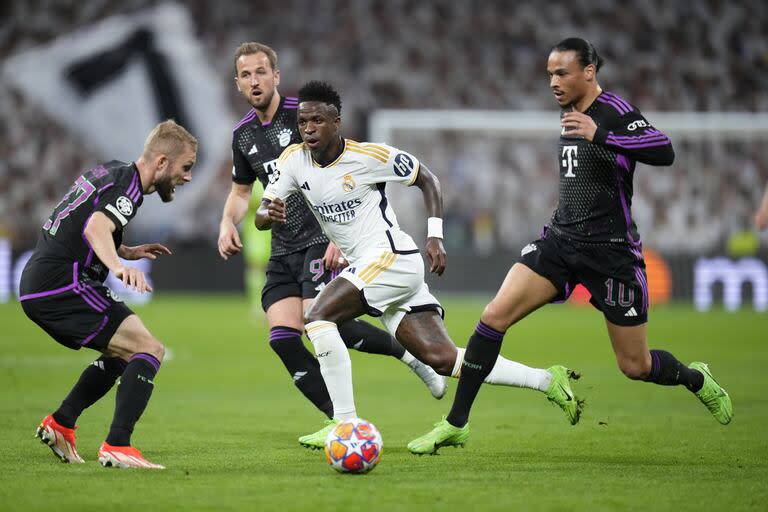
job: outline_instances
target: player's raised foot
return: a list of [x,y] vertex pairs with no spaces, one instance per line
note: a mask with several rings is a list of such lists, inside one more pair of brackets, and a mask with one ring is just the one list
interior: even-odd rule
[[153,463],[147,460],[138,449],[130,446],[113,446],[103,442],[98,451],[98,461],[105,467],[131,468],[154,469],[166,469],[162,465]]
[[52,415],[48,415],[42,420],[35,433],[35,437],[39,438],[43,443],[49,446],[53,453],[64,463],[84,463],[84,461],[79,455],[76,448],[76,438],[74,429],[67,428],[62,426],[56,422]]
[[577,380],[580,378],[580,374],[561,365],[556,365],[547,369],[552,377],[549,387],[545,393],[548,400],[556,404],[565,412],[569,422],[573,425],[577,424],[580,418],[584,405],[584,400],[579,400],[572,391],[570,383],[570,379]]
[[318,449],[324,449],[325,444],[325,440],[329,433],[340,421],[336,419],[327,419],[325,422],[325,426],[316,432],[299,437],[298,441],[304,447],[315,450]]
[[415,359],[408,364],[409,368],[421,379],[428,388],[433,397],[440,400],[445,394],[447,389],[446,378],[436,373],[434,369],[418,360],[419,359]]
[[464,446],[470,434],[469,422],[462,427],[456,427],[450,424],[445,417],[440,421],[435,424],[433,430],[422,436],[415,439],[408,443],[407,447],[410,452],[417,455],[432,454],[436,454],[439,448],[446,446]]
[[720,424],[727,425],[731,421],[733,414],[733,408],[731,399],[727,392],[716,381],[712,375],[707,364],[700,362],[694,362],[689,365],[689,368],[699,371],[704,377],[704,382],[702,388],[695,394],[711,413]]

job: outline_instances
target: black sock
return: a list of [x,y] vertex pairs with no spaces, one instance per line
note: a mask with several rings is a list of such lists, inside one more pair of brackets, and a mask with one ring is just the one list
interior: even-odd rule
[[388,355],[400,359],[405,354],[405,348],[387,332],[372,325],[364,321],[354,319],[346,322],[338,326],[339,332],[345,344],[348,348],[354,349],[366,353]]
[[447,417],[447,421],[453,426],[462,427],[468,422],[469,412],[483,382],[491,371],[497,360],[503,340],[504,333],[499,332],[479,321],[473,334],[470,338],[465,353],[458,385],[452,408]]
[[113,446],[129,446],[132,432],[136,423],[144,411],[151,396],[154,386],[153,380],[160,367],[160,361],[150,354],[144,353],[136,353],[130,359],[121,377],[117,392],[115,412],[106,442]]
[[293,379],[294,384],[308,400],[312,402],[315,406],[329,418],[333,417],[333,405],[321,373],[319,363],[312,353],[306,348],[301,339],[301,331],[289,327],[277,326],[270,329],[269,342],[270,346],[279,357]]
[[704,379],[703,375],[698,371],[687,367],[680,362],[670,353],[663,350],[651,350],[652,364],[652,370],[645,381],[667,386],[683,385],[691,391],[696,392],[700,390],[703,385]]
[[117,358],[109,358],[102,356],[90,364],[82,373],[79,379],[61,405],[53,414],[55,421],[66,428],[74,428],[77,420],[84,410],[104,396],[113,386],[117,379],[123,372],[127,364],[124,360]]

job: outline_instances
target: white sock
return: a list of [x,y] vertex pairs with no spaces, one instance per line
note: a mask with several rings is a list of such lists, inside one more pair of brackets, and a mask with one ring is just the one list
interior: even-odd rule
[[324,321],[315,321],[305,325],[307,334],[313,345],[320,365],[321,372],[333,404],[335,419],[344,420],[357,417],[354,401],[351,366],[351,360],[347,349],[343,342],[335,323]]
[[415,356],[414,356],[406,350],[403,355],[400,359],[404,364],[409,365],[415,360],[416,360]]
[[499,355],[497,360],[489,375],[486,378],[484,382],[491,384],[511,386],[534,389],[544,392],[548,389],[551,381],[551,374],[546,370],[542,369],[532,368],[517,362],[509,360]]

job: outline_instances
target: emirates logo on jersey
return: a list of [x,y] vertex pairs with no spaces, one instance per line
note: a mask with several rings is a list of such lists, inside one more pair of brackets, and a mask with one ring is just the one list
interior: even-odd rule
[[351,175],[348,174],[343,177],[343,181],[342,186],[343,191],[348,193],[354,190],[356,186],[356,184]]
[[278,134],[278,140],[281,147],[285,147],[289,145],[291,140],[292,134],[291,129],[285,128]]

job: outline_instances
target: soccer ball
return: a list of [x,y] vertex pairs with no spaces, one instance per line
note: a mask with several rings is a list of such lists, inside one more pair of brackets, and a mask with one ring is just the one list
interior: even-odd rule
[[336,470],[343,473],[350,473],[361,474],[369,472],[378,464],[383,447],[382,437],[378,430],[372,423],[360,418],[354,418],[340,422],[330,431],[325,441],[325,453],[328,463]]

